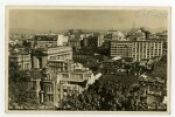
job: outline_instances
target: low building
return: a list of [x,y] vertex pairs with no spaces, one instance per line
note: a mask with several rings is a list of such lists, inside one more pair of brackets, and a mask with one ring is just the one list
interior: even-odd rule
[[156,34],[159,38],[159,39],[164,41],[167,42],[168,40],[168,31],[164,31]]
[[58,45],[60,41],[58,38],[58,35],[56,34],[37,34],[34,36],[34,40],[30,40],[33,45],[34,48],[40,48],[53,47],[58,46]]
[[[57,80],[59,80],[59,85],[58,85],[60,90],[59,91],[59,96],[61,96],[57,98],[60,100],[64,100],[62,99],[68,98],[66,97],[74,94],[78,94],[77,95],[84,91],[86,87],[86,82],[91,78],[93,73],[88,69],[75,69],[69,72],[64,72],[57,75]],[[61,106],[61,103],[60,104]]]
[[101,68],[104,74],[129,74],[130,71],[131,73],[131,68],[133,64],[132,59],[133,58],[118,58],[118,59],[114,57],[112,60],[109,60],[101,62],[100,68]]
[[152,77],[145,75],[141,75],[138,79],[140,86],[140,90],[144,90],[142,91],[146,92],[146,101],[148,110],[162,110],[166,109],[165,104],[163,107],[159,104],[163,104],[163,99],[162,101],[163,97],[167,96],[164,93],[163,95],[163,90],[165,83],[165,81],[158,77]]

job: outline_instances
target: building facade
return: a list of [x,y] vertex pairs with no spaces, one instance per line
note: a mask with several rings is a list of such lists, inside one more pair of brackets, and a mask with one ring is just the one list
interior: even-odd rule
[[58,46],[60,47],[51,48],[39,49],[41,48],[35,49],[33,51],[33,57],[32,55],[33,61],[33,67],[36,68],[42,68],[47,66],[49,62],[50,60],[50,62],[53,61],[59,61],[72,60],[72,48],[67,46]]
[[17,69],[20,70],[30,70],[31,68],[31,55],[29,54],[24,54],[20,53],[22,54],[13,54],[9,55],[9,65],[12,67],[9,67],[15,70]]
[[57,46],[58,43],[59,45],[59,41],[60,41],[57,34],[38,34],[34,36],[34,38],[33,42],[30,43],[33,43],[33,47],[36,48],[43,48]]
[[112,40],[110,44],[110,54],[112,57],[117,56],[128,57],[132,57],[132,53],[133,43],[130,41],[118,41]]
[[143,59],[149,59],[155,57],[160,57],[162,56],[163,48],[163,42],[161,41],[111,41],[110,44],[110,55],[113,57],[117,56],[128,57],[132,57],[134,61],[139,61]]
[[65,71],[69,71],[69,67],[72,62],[71,60],[64,61],[60,60],[49,60],[48,63],[48,67],[51,72],[55,74]]
[[44,71],[43,74],[42,86],[41,91],[41,98],[40,96],[41,103],[43,103],[53,105],[57,107],[61,107],[63,100],[67,98],[67,96],[70,96],[74,94],[79,94],[84,90],[86,85],[86,81],[92,77],[92,71],[86,68],[83,68],[81,65],[72,63],[73,64],[69,65],[70,69],[67,71],[58,72],[56,77],[53,77],[51,73],[49,71],[48,73],[49,69],[47,69],[48,71]]
[[58,37],[57,46],[63,46],[68,45],[69,36],[67,36],[63,34],[58,34]]
[[134,43],[133,41],[132,55],[133,59],[137,61],[139,61],[143,59],[149,59],[155,57],[160,57],[162,56],[163,48],[163,42],[161,41],[135,41]]

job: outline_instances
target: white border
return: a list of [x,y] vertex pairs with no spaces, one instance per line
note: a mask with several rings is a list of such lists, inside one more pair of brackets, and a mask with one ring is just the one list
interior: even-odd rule
[[166,7],[168,6],[172,7],[172,19],[171,17],[172,25],[172,31],[171,35],[172,39],[171,41],[172,53],[171,63],[172,69],[175,69],[174,62],[175,58],[173,53],[174,51],[173,44],[175,44],[174,40],[174,36],[175,37],[173,32],[175,32],[174,28],[175,24],[174,22],[175,20],[174,11],[175,9],[174,4],[175,6],[175,1],[171,0],[122,0],[85,0],[68,0],[51,0],[29,0],[31,1],[23,0],[5,0],[7,1],[0,0],[0,40],[1,38],[0,47],[0,52],[2,56],[1,55],[0,64],[1,82],[0,87],[1,85],[0,92],[0,116],[3,117],[5,116],[10,117],[15,117],[20,116],[18,117],[29,116],[34,116],[32,117],[40,116],[44,117],[57,116],[84,116],[94,116],[92,117],[101,116],[116,116],[118,115],[126,117],[138,116],[138,117],[142,116],[143,117],[149,116],[154,117],[162,117],[175,116],[175,112],[172,110],[175,110],[175,105],[174,101],[175,91],[173,91],[173,86],[175,86],[174,78],[173,80],[174,74],[172,70],[171,89],[172,89],[171,96],[171,111],[170,115],[159,114],[147,115],[139,115],[122,115],[117,113],[111,114],[105,113],[107,114],[101,113],[100,115],[87,113],[86,112],[77,114],[73,113],[67,114],[69,113],[54,113],[56,114],[47,113],[41,114],[43,113],[31,113],[33,114],[28,113],[24,113],[18,114],[20,113],[6,114],[5,111],[5,102],[4,98],[5,90],[5,49],[5,19],[4,21],[5,15],[5,5],[42,5],[47,6],[45,5],[54,6],[60,5],[63,6],[154,6],[154,7],[158,6],[162,6]]

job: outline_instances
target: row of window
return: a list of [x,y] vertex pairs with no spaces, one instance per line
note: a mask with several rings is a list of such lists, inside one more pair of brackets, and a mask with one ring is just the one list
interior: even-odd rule
[[48,50],[48,54],[59,53],[59,54],[70,53],[72,52],[72,49],[70,48],[58,48],[54,49],[50,49]]
[[70,54],[62,54],[64,55],[51,56],[48,58],[51,60],[61,60],[72,59],[72,55]]

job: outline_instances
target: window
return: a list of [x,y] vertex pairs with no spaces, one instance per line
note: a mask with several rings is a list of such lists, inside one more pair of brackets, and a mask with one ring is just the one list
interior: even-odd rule
[[70,75],[66,74],[61,75],[64,77],[62,78],[69,78],[69,76]]
[[54,96],[50,95],[47,97],[49,98],[49,102],[53,102],[53,97]]

